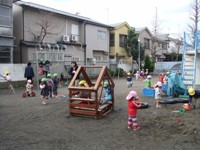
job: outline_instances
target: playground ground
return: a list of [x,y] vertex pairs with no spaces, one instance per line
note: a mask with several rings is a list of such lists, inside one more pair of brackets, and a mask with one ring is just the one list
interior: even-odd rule
[[[154,105],[154,99],[151,97],[142,97],[142,89],[145,85],[145,81],[134,81],[133,88],[127,88],[125,77],[120,79],[113,79],[116,85],[115,90],[115,110],[104,118],[97,120],[89,118],[79,117],[71,117],[68,113],[68,101],[55,99],[53,100],[49,100],[47,105],[41,105],[38,90],[36,97],[30,98],[22,98],[22,93],[24,89],[16,89],[16,94],[14,95],[7,90],[0,90],[0,150],[162,150],[184,150],[188,149],[195,150],[200,150],[200,108],[187,112],[183,114],[177,113],[172,113],[172,111],[180,110],[182,103],[163,105],[160,109],[156,109]],[[136,90],[144,102],[147,102],[152,106],[147,109],[142,109],[138,110],[138,123],[141,127],[141,130],[135,131],[127,129],[127,103],[125,99],[126,96],[130,90]],[[61,93],[67,93],[67,87],[60,88]],[[153,77],[152,83],[156,83],[157,77]]]

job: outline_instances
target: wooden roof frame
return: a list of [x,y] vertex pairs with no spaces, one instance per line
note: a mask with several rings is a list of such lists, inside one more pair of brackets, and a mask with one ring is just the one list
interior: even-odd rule
[[[79,66],[77,70],[68,87],[69,90],[80,90],[84,91],[87,90],[92,91],[96,91],[102,86],[101,82],[105,80],[105,76],[109,78],[106,78],[106,80],[108,80],[110,87],[114,88],[115,85],[109,72],[108,71],[107,66]],[[99,75],[96,82],[95,83],[95,84],[91,82],[91,81],[85,70],[87,68],[101,68]],[[84,77],[84,78],[88,84],[90,86],[88,87],[80,87],[74,86],[75,81],[78,76],[81,72]]]

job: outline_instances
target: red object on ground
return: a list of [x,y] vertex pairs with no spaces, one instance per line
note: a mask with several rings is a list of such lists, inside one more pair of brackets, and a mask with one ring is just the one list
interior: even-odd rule
[[178,123],[182,121],[180,119],[176,119],[177,124]]

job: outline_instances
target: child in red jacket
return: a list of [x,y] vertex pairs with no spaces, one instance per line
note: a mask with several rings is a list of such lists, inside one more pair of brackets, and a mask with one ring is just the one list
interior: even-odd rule
[[137,125],[137,116],[136,118],[137,113],[137,109],[142,106],[141,105],[138,101],[139,99],[139,98],[136,92],[134,91],[130,91],[130,92],[126,98],[127,101],[128,99],[128,129],[134,128],[132,129],[137,130],[141,129],[139,128],[141,127]]

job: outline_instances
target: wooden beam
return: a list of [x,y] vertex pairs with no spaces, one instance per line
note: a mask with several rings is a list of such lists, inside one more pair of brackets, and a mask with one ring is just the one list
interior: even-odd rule
[[68,87],[68,88],[73,87],[74,84],[76,79],[77,78],[80,71],[82,67],[83,66],[79,66],[71,81]]
[[76,103],[78,104],[73,103],[69,105],[71,106],[69,107],[74,107],[87,108],[91,108],[95,109],[97,107],[95,105],[89,104],[84,104]]
[[96,113],[97,112],[93,111],[80,110],[76,109],[70,109],[70,111],[69,109],[70,113],[76,114],[89,115],[94,115],[95,117]]
[[102,66],[102,68],[97,79],[96,83],[94,87],[95,90],[99,90],[98,89],[100,85],[101,80],[102,81],[105,71],[106,66]]
[[81,72],[88,85],[91,86],[93,85],[90,79],[89,78],[89,77],[86,72],[85,69],[86,68],[81,68]]
[[75,101],[83,101],[94,102],[95,100],[96,99],[83,98],[70,98],[70,100]]

